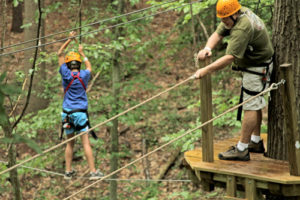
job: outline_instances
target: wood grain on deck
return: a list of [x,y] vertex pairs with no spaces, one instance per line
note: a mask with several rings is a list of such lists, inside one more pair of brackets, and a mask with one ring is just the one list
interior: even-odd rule
[[[185,152],[184,155],[185,159],[192,169],[201,171],[214,173],[227,175],[231,175],[265,181],[284,184],[300,184],[300,176],[291,176],[289,172],[289,167],[288,162],[267,158],[262,155],[264,154],[250,153],[250,161],[227,161],[218,159],[218,153],[226,151],[229,147],[237,144],[239,138],[234,138],[219,142],[214,144],[214,163],[202,162],[202,153],[201,149],[197,149]],[[264,134],[262,136],[264,141],[266,147],[267,136],[268,135]]]

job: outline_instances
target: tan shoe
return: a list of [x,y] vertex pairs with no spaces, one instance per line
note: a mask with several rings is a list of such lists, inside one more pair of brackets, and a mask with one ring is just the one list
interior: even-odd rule
[[250,152],[259,153],[263,153],[265,152],[264,143],[263,145],[263,140],[261,140],[257,143],[256,143],[252,141],[251,140],[248,146],[249,153]]
[[220,153],[219,154],[218,156],[220,160],[234,160],[245,161],[249,161],[250,159],[250,155],[248,149],[246,149],[243,151],[239,151],[237,147],[235,146],[231,146],[228,151]]

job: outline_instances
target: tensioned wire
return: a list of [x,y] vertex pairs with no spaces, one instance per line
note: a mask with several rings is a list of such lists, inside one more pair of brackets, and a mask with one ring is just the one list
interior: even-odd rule
[[82,26],[70,29],[69,29],[51,34],[41,37],[29,40],[19,43],[8,46],[1,48],[0,49],[1,50],[2,50],[13,47],[25,44],[31,42],[41,39],[42,39],[50,37],[64,33],[79,29],[90,26],[99,24],[116,19],[138,13],[143,12],[150,9],[157,7],[159,7],[166,4],[174,2],[178,0],[173,0],[165,2],[164,2],[160,4],[145,8],[134,11],[120,15],[105,19]]
[[107,121],[102,122],[95,126],[89,129],[88,130],[74,136],[46,150],[41,153],[36,155],[21,162],[1,172],[0,171],[0,175],[1,175],[12,170],[13,169],[17,168],[19,166],[24,164],[53,150],[75,139],[89,132],[94,129],[103,125],[133,110],[143,105],[168,92],[191,80],[195,78],[194,75],[188,78],[161,92],[136,105],[106,120]]
[[175,138],[161,146],[135,160],[116,170],[96,181],[73,194],[63,199],[65,200],[69,199],[84,191],[103,180],[111,176],[116,174],[122,170],[145,158],[154,153],[171,144],[178,140],[208,124],[230,112],[231,112],[235,110],[246,103],[264,94],[277,89],[279,85],[284,84],[285,80],[282,80],[278,83],[273,83],[269,88],[254,96],[253,96],[245,101],[229,109],[223,113],[215,117],[192,129]]
[[[191,180],[177,179],[106,179],[104,180],[111,181],[126,181],[131,182],[135,181],[146,182],[191,182]],[[36,171],[43,173],[50,174],[58,176],[60,176],[64,177],[64,175],[63,173],[59,173],[43,169],[36,168],[23,165],[20,166],[20,167]],[[0,159],[0,163],[6,164],[9,162],[1,161]],[[82,177],[78,179],[89,179],[89,177]]]
[[107,27],[92,31],[82,34],[71,37],[69,37],[57,40],[47,43],[29,47],[6,53],[4,53],[0,54],[0,56],[4,56],[20,52],[32,49],[37,47],[41,47],[56,43],[65,41],[67,39],[71,39],[87,35],[96,33],[104,30],[111,29],[116,27],[121,26],[135,22],[146,18],[151,17],[174,10],[199,2],[202,2],[202,0],[198,0],[189,3],[183,4],[185,5],[179,6],[174,8],[159,12],[149,15],[137,18],[136,19],[125,22],[120,23],[115,25],[112,25]]

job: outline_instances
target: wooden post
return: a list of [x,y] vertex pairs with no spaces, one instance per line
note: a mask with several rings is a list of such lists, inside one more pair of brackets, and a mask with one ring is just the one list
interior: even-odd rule
[[246,178],[245,181],[245,187],[246,199],[249,200],[255,200],[257,199],[256,190],[256,184],[255,180]]
[[213,174],[208,172],[200,171],[200,175],[202,188],[204,191],[209,192],[214,190],[214,187]]
[[290,174],[292,175],[299,176],[300,174],[300,139],[298,129],[297,120],[297,116],[296,99],[295,92],[293,75],[292,68],[291,64],[282,64],[280,67],[283,77],[286,81],[283,88],[284,112],[285,119],[286,139],[287,143],[286,145],[288,149],[288,157],[290,169]]
[[[206,75],[206,76],[200,79],[200,93],[201,107],[200,111],[201,121],[203,123],[211,119],[212,119],[212,90],[211,75]],[[210,123],[208,124],[202,128],[202,157],[204,162],[213,162],[214,160],[213,136],[213,125],[214,124]],[[211,63],[211,59],[207,58],[204,62],[205,66]]]
[[236,197],[237,186],[236,185],[236,178],[237,177],[228,175],[227,177],[226,186],[226,192],[228,196],[232,197]]

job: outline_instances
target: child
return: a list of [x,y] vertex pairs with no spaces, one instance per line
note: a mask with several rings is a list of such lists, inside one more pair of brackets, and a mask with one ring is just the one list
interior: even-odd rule
[[[88,101],[86,91],[86,87],[90,78],[90,74],[92,70],[91,64],[83,52],[83,46],[79,45],[78,51],[80,55],[76,52],[69,52],[64,58],[63,51],[68,45],[72,41],[69,38],[61,47],[58,52],[58,59],[60,67],[59,71],[62,77],[62,83],[64,90],[65,96],[64,94],[63,107],[62,118],[66,135],[68,139],[73,137],[74,133],[78,133],[82,132],[87,131],[89,127],[87,111],[88,107]],[[103,175],[100,171],[95,169],[94,159],[88,136],[88,132],[87,134],[82,135],[81,138],[84,149],[85,154],[90,170],[90,180],[96,180],[102,177]],[[73,140],[68,142],[66,147],[65,154],[66,166],[64,179],[71,179],[77,172],[71,168],[73,153],[73,149],[75,141]],[[80,54],[84,58],[83,60],[86,66],[86,70],[81,70],[81,59]],[[69,36],[74,37],[76,33],[72,31]]]

